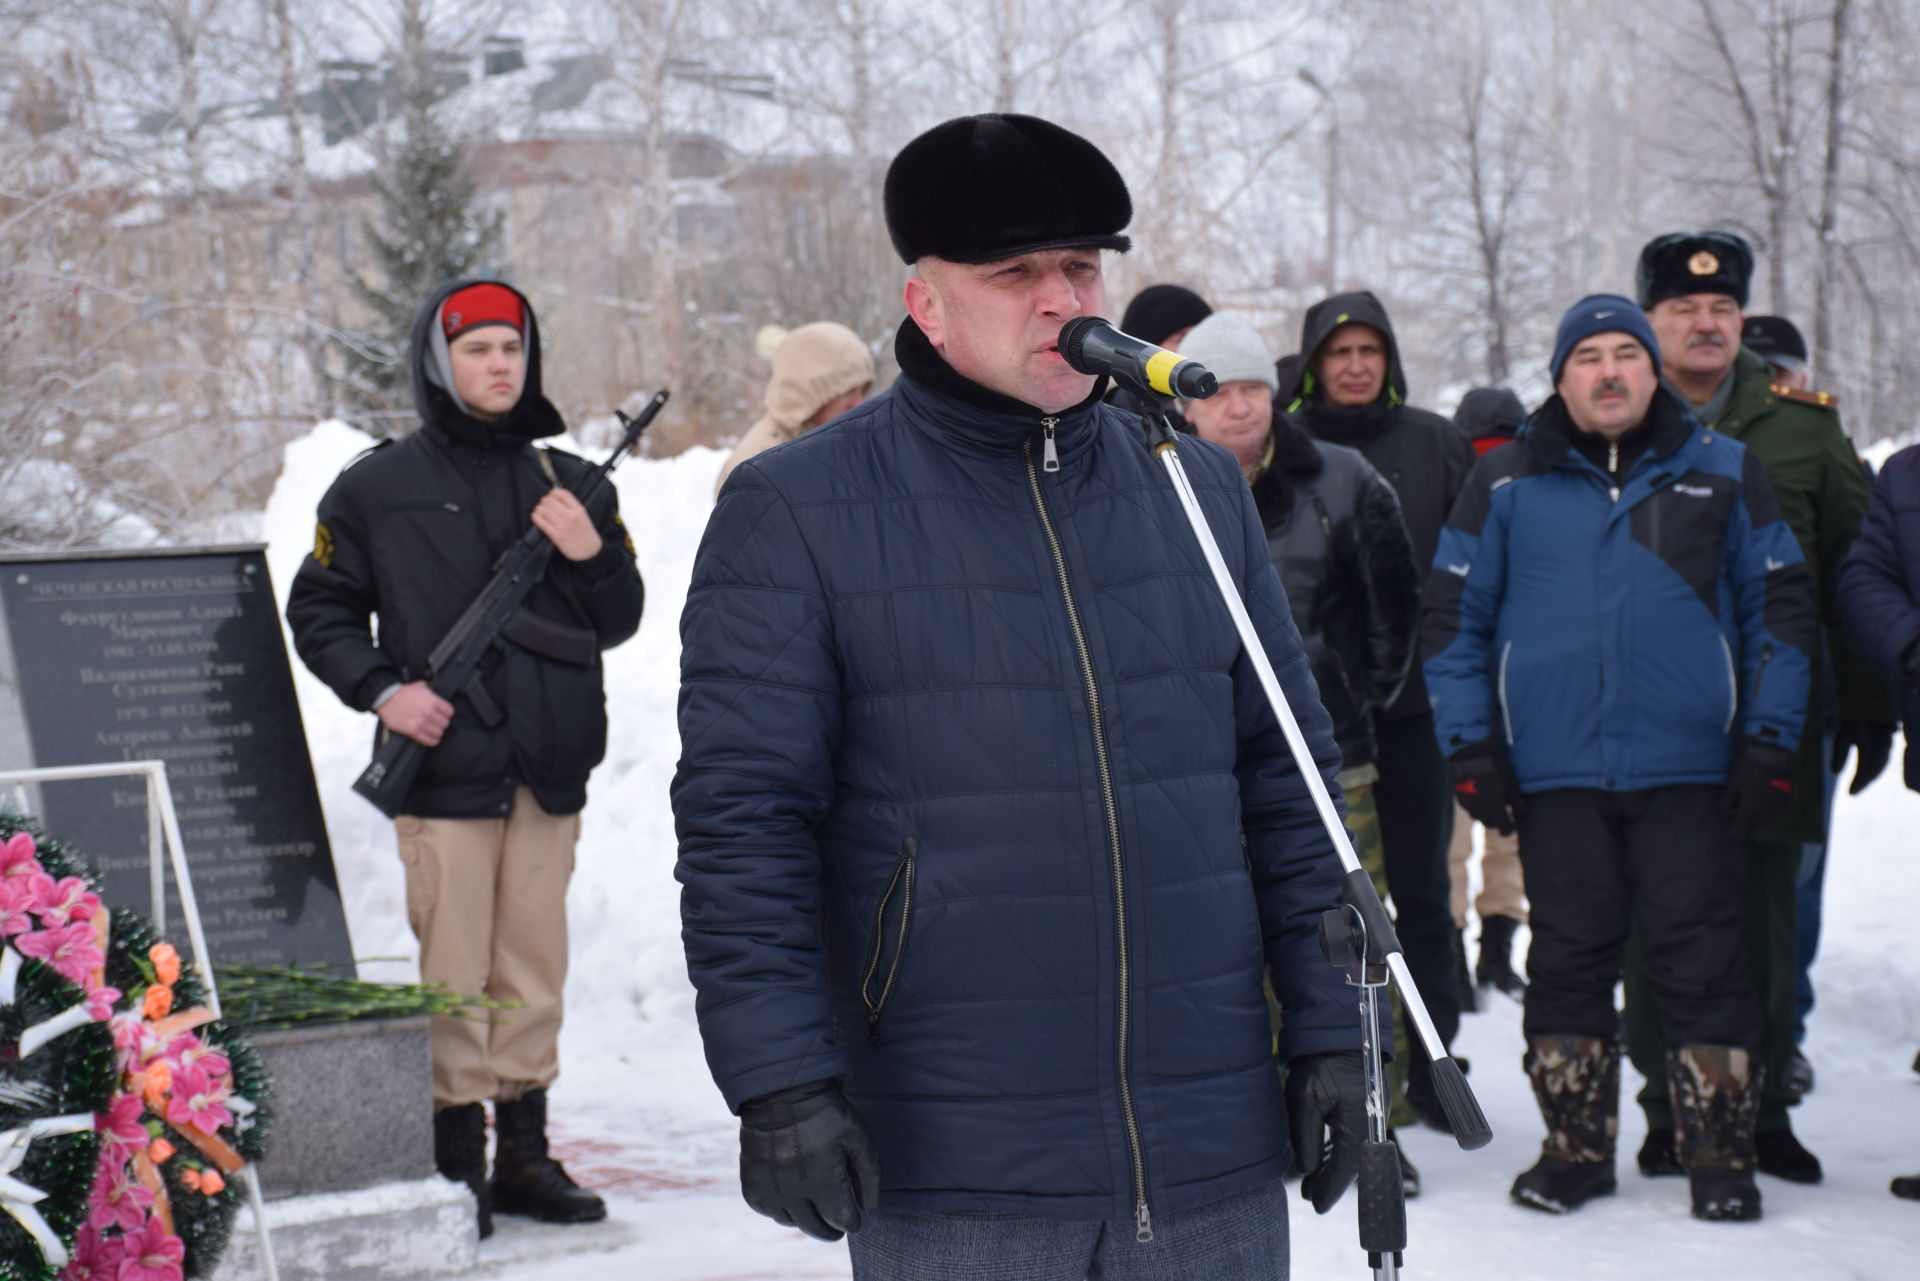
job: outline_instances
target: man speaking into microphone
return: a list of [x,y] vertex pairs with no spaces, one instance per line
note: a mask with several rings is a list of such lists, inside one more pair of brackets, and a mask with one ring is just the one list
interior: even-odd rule
[[[910,274],[896,351],[902,374],[888,392],[818,430],[741,465],[723,488],[698,554],[683,621],[682,756],[674,784],[685,943],[710,1070],[741,1124],[743,1193],[753,1209],[829,1241],[846,1234],[860,1281],[1185,1277],[1267,1281],[1288,1276],[1284,1176],[1291,1142],[1307,1198],[1324,1213],[1354,1178],[1365,1127],[1357,1004],[1316,943],[1319,916],[1340,901],[1341,868],[1172,489],[1134,420],[1101,403],[1107,379],[1075,371],[1059,349],[1063,324],[1104,310],[1101,254],[1128,249],[1129,193],[1111,162],[1085,139],[1032,116],[982,115],[948,121],[912,141],[893,161],[884,187],[888,231]],[[1340,760],[1246,486],[1229,452],[1197,441],[1183,446],[1191,481],[1329,788]],[[1284,1091],[1275,1070],[1262,973],[1283,1004]]]

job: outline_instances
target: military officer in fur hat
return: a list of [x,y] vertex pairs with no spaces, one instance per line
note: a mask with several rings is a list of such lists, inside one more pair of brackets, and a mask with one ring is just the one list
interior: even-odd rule
[[[1838,569],[1858,531],[1869,489],[1831,397],[1780,383],[1761,354],[1743,348],[1741,338],[1755,256],[1746,239],[1725,230],[1662,235],[1644,246],[1637,269],[1638,298],[1658,337],[1665,381],[1707,426],[1742,442],[1763,468],[1812,573],[1823,632],[1825,673],[1816,670],[1798,753],[1777,763],[1792,804],[1748,841],[1746,898],[1748,945],[1764,1015],[1762,1058],[1766,1079],[1758,1125],[1757,1154],[1760,1171],[1795,1182],[1820,1182],[1821,1164],[1792,1134],[1787,1109],[1800,1100],[1793,1086],[1797,974],[1796,879],[1807,845],[1826,843],[1828,770],[1838,775],[1850,753],[1858,753],[1850,791],[1860,792],[1887,765],[1896,717],[1889,689],[1842,627],[1836,592]],[[1640,1094],[1650,1132],[1638,1158],[1642,1173],[1653,1176],[1679,1173],[1659,1029],[1637,957],[1627,972],[1629,1050],[1649,1082]]]
[[[683,623],[682,756],[674,785],[685,943],[710,1070],[741,1122],[743,1191],[753,1209],[829,1241],[848,1233],[854,1277],[879,1281],[1051,1280],[1089,1277],[1280,1279],[1288,1275],[1284,1176],[1290,1159],[1307,1172],[1301,1190],[1324,1213],[1356,1174],[1365,1118],[1355,1001],[1315,940],[1320,914],[1340,901],[1341,868],[1170,487],[1132,419],[1102,402],[1105,381],[1073,371],[1056,348],[1064,321],[1105,309],[1102,253],[1125,251],[1131,199],[1115,166],[1088,141],[1036,117],[993,114],[952,119],[908,144],[886,176],[885,216],[909,277],[896,351],[902,374],[886,393],[738,469],[721,495],[696,560]],[[1229,451],[1196,439],[1181,446],[1194,484],[1328,786],[1341,759],[1237,462]],[[1275,1072],[1262,972],[1284,1006],[1285,1088]]]

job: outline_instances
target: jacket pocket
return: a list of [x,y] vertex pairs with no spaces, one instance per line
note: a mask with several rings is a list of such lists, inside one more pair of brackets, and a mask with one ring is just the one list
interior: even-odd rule
[[[869,1045],[879,1046],[882,1019],[898,978],[912,922],[917,838],[909,836],[903,839],[900,854],[875,909],[871,943],[861,982],[860,993],[867,1012]],[[894,940],[890,955],[887,945],[890,932]]]

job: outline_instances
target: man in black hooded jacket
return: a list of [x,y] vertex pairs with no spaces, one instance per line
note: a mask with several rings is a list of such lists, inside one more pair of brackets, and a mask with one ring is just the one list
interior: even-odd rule
[[[519,1005],[494,1022],[436,1017],[433,1032],[436,1161],[444,1176],[466,1182],[476,1194],[480,1235],[490,1233],[490,1208],[559,1223],[604,1218],[600,1198],[578,1187],[547,1153],[546,1089],[556,1077],[567,953],[565,903],[589,772],[604,756],[607,726],[600,653],[634,634],[642,612],[643,587],[609,486],[583,504],[571,491],[590,470],[582,459],[531,445],[566,428],[542,392],[537,324],[521,294],[497,281],[463,281],[436,290],[414,321],[409,352],[421,430],[368,451],[343,471],[320,503],[315,545],[292,584],[286,614],[300,658],[351,707],[380,717],[380,735],[405,734],[431,748],[395,822],[406,877],[408,920],[420,942],[422,980]],[[424,681],[428,655],[490,578],[495,562],[532,520],[558,552],[473,690],[443,701]],[[493,1100],[498,1141],[494,1179],[486,1181],[484,1104]]]
[[[1476,460],[1472,445],[1446,418],[1408,405],[1404,368],[1386,310],[1372,292],[1358,291],[1331,296],[1307,310],[1300,348],[1305,357],[1298,385],[1281,391],[1288,413],[1318,439],[1359,450],[1396,491],[1418,565],[1430,565],[1444,524]],[[1450,1043],[1459,1026],[1458,941],[1452,923],[1447,858],[1453,815],[1448,768],[1435,739],[1430,702],[1418,663],[1414,664],[1396,700],[1375,715],[1379,778],[1375,790],[1388,881],[1396,912],[1397,930],[1410,970],[1442,1039]],[[1416,1044],[1409,1064],[1408,1095],[1431,1124],[1445,1119],[1428,1080],[1425,1054]]]

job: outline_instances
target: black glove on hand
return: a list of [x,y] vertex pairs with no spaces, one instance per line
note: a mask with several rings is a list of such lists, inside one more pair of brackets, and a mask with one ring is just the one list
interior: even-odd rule
[[837,1080],[826,1080],[780,1091],[747,1102],[741,1108],[741,1180],[744,1199],[754,1211],[824,1241],[838,1241],[844,1233],[859,1230],[863,1209],[876,1205],[880,1190],[877,1155],[865,1124],[844,1098]]
[[1311,1201],[1316,1213],[1327,1214],[1358,1176],[1362,1146],[1367,1140],[1366,1092],[1361,1050],[1342,1050],[1309,1055],[1291,1060],[1285,1090],[1295,1165],[1302,1171],[1301,1196]]
[[1505,756],[1490,738],[1463,747],[1450,757],[1454,794],[1467,813],[1490,830],[1510,836],[1515,832],[1518,818],[1524,813],[1525,805]]
[[1755,831],[1787,812],[1793,801],[1792,754],[1778,745],[1747,738],[1734,751],[1720,805],[1722,813],[1728,816],[1730,833],[1737,840],[1746,841]]
[[1869,723],[1842,721],[1837,726],[1829,772],[1836,774],[1842,772],[1850,749],[1857,751],[1854,776],[1848,790],[1850,795],[1858,795],[1881,774],[1890,760],[1893,737],[1893,726]]

